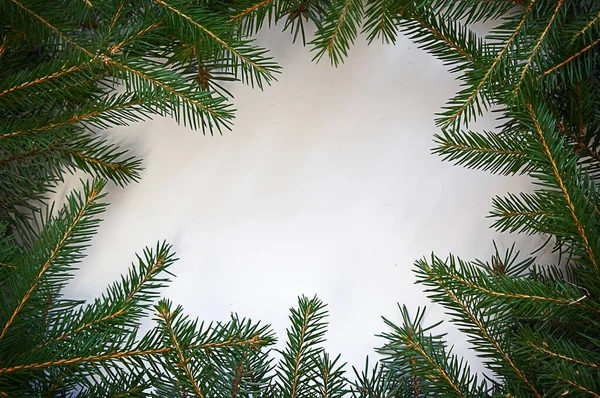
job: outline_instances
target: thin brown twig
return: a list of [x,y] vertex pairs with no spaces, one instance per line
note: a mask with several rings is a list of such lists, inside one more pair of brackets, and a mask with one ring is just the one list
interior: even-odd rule
[[547,70],[537,77],[537,79],[538,79],[551,73],[565,65],[589,50],[595,46],[599,43],[600,43],[600,38],[573,55],[558,64]]
[[[40,363],[32,363],[12,366],[5,368],[0,368],[0,373],[11,373],[19,371],[34,369],[42,369],[51,367],[77,364],[82,363],[96,363],[116,359],[121,359],[135,357],[140,357],[167,353],[172,351],[173,347],[160,347],[162,348],[114,352],[102,355],[95,355],[54,360]],[[208,343],[195,346],[183,347],[185,350],[192,349],[208,350],[223,347],[227,347],[247,345],[254,347],[262,346],[268,343],[266,340],[261,339],[259,335],[255,335],[249,339],[240,341],[230,340],[217,343]]]
[[244,10],[230,19],[228,22],[233,22],[247,15],[261,7],[272,2],[274,0],[264,0],[260,2],[259,2]]
[[295,363],[294,374],[291,389],[292,398],[296,398],[297,394],[297,386],[299,375],[300,357],[302,353],[307,324],[308,322],[308,318],[311,312],[311,307],[308,305],[304,315],[304,319],[301,331],[299,343],[299,349],[295,358]]

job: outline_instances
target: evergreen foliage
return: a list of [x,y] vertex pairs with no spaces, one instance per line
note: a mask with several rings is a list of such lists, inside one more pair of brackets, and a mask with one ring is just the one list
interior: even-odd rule
[[[145,0],[137,2],[1,0],[0,9],[0,255],[0,397],[45,396],[353,397],[488,396],[527,397],[600,396],[600,201],[597,182],[600,174],[600,84],[599,79],[600,3],[592,1],[506,0],[372,0],[257,0],[218,1]],[[369,39],[393,43],[401,33],[444,62],[463,85],[438,116],[435,153],[454,163],[503,175],[528,174],[535,182],[535,192],[495,198],[491,215],[497,230],[543,235],[560,255],[557,265],[539,264],[510,248],[505,254],[494,253],[489,261],[464,261],[453,256],[424,258],[415,264],[416,277],[434,303],[441,304],[481,357],[491,378],[476,375],[432,326],[422,325],[424,311],[400,307],[401,324],[385,320],[381,361],[349,376],[340,357],[330,357],[323,349],[327,313],[321,300],[302,297],[291,311],[286,343],[276,362],[270,354],[276,338],[269,327],[235,316],[228,322],[207,324],[188,318],[182,309],[159,297],[159,290],[168,284],[174,254],[167,243],[143,251],[126,274],[91,304],[68,299],[61,295],[97,228],[104,205],[102,191],[107,180],[123,186],[139,178],[141,162],[94,133],[98,130],[146,119],[154,114],[171,116],[186,126],[210,133],[230,128],[233,114],[224,82],[237,81],[260,88],[274,80],[279,69],[266,50],[254,45],[251,35],[263,27],[278,24],[305,42],[308,22],[316,26],[315,38],[309,42],[318,60],[326,55],[335,66],[343,61],[360,32]],[[75,168],[93,177],[58,210],[43,205],[46,193]],[[502,123],[494,131],[472,132],[468,125],[491,108]],[[471,24],[502,18],[486,37],[480,38],[471,29]],[[154,313],[154,328],[141,336],[140,320]]]

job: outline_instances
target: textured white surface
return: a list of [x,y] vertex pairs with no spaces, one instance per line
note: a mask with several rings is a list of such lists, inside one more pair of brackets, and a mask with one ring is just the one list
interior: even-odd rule
[[[227,320],[230,311],[272,324],[280,338],[284,339],[289,307],[295,305],[297,295],[317,295],[329,305],[330,320],[327,348],[332,354],[342,353],[345,361],[360,368],[380,340],[373,335],[385,330],[380,315],[398,321],[397,301],[413,309],[428,302],[420,286],[413,284],[413,261],[432,252],[444,257],[450,252],[468,259],[490,257],[494,238],[502,249],[514,241],[515,236],[501,236],[489,229],[491,222],[487,217],[493,195],[529,189],[526,178],[499,177],[454,166],[431,154],[434,115],[459,86],[440,63],[405,39],[394,46],[357,44],[346,63],[335,70],[325,61],[315,66],[307,49],[289,45],[290,37],[273,30],[260,38],[284,68],[278,82],[262,92],[238,85],[233,88],[237,113],[234,130],[213,138],[178,126],[171,120],[159,119],[106,133],[145,160],[141,182],[123,189],[109,185],[109,206],[98,235],[67,293],[84,299],[97,296],[124,271],[142,248],[164,239],[172,243],[180,259],[171,270],[178,276],[164,295],[185,306],[187,314],[207,320]],[[450,327],[450,337],[458,352],[464,352],[464,340]],[[427,319],[433,322],[441,317],[440,309],[432,306]]]

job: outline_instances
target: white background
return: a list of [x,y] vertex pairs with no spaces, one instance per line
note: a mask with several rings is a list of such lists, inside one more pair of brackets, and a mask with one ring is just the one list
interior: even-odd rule
[[[278,82],[261,92],[237,84],[233,89],[238,112],[233,131],[212,137],[177,126],[174,121],[161,118],[105,133],[145,161],[141,181],[124,189],[109,185],[107,201],[111,202],[98,233],[67,294],[89,299],[97,296],[128,267],[143,247],[164,239],[173,244],[180,260],[170,269],[178,276],[163,294],[185,307],[187,314],[206,320],[227,320],[231,312],[272,324],[280,339],[284,339],[289,307],[296,304],[297,295],[317,295],[330,306],[327,350],[360,369],[381,340],[374,335],[386,329],[380,316],[399,321],[398,302],[407,304],[413,310],[428,303],[420,285],[414,285],[413,261],[434,252],[444,257],[451,252],[466,259],[491,257],[494,238],[502,250],[521,236],[500,236],[491,229],[488,214],[493,196],[531,188],[524,177],[501,177],[454,166],[431,154],[435,114],[460,87],[442,64],[403,38],[394,46],[356,44],[345,64],[335,69],[325,60],[319,64],[311,63],[312,54],[286,35],[273,30],[259,38],[284,68]],[[450,327],[450,338],[458,353],[464,353],[464,339]],[[434,323],[442,316],[440,308],[433,306],[426,320]],[[466,356],[478,367],[472,354]]]

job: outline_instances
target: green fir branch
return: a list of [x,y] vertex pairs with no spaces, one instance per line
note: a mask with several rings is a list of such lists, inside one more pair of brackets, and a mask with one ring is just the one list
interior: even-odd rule
[[435,275],[431,264],[435,263],[435,256],[430,263],[423,260],[417,262],[418,282],[430,288],[428,296],[435,302],[441,303],[459,329],[469,336],[471,342],[482,355],[486,357],[486,366],[492,370],[507,377],[509,374],[519,380],[525,390],[537,397],[542,396],[528,375],[527,371],[522,368],[519,360],[511,350],[503,342],[503,326],[505,321],[496,317],[501,314],[509,315],[504,312],[494,311],[494,307],[483,305],[474,297],[450,284],[448,280]]
[[527,155],[524,151],[522,140],[518,137],[512,137],[502,134],[487,132],[480,133],[449,130],[433,136],[437,146],[432,152],[441,156],[443,160],[450,161],[468,168],[474,168],[504,175],[527,173]]
[[308,44],[313,45],[312,51],[317,52],[312,59],[318,62],[326,53],[329,57],[331,64],[335,66],[339,65],[348,54],[349,49],[356,39],[360,22],[363,16],[363,2],[360,0],[339,0],[334,2],[328,7],[328,11],[315,35],[315,39]]
[[478,382],[476,375],[472,374],[467,363],[448,351],[442,335],[434,335],[430,333],[440,323],[427,327],[422,326],[425,309],[418,309],[415,316],[411,317],[406,306],[401,306],[400,310],[402,317],[402,325],[397,325],[384,318],[384,322],[392,331],[379,335],[387,340],[385,345],[377,351],[384,355],[384,366],[390,370],[402,374],[409,373],[412,377],[412,392],[417,391],[421,394],[437,394],[461,397],[481,396],[486,386]]
[[312,390],[312,381],[315,377],[312,371],[322,352],[320,345],[323,341],[327,325],[325,319],[327,315],[324,304],[318,298],[309,299],[303,296],[298,299],[298,308],[292,308],[290,317],[291,325],[287,332],[288,338],[285,349],[282,353],[283,360],[277,369],[281,397],[290,398],[299,398],[304,396]]
[[503,43],[501,43],[494,56],[481,60],[477,69],[467,76],[468,80],[467,87],[459,92],[448,104],[438,120],[438,124],[443,127],[447,127],[469,121],[476,113],[481,114],[483,108],[486,108],[490,100],[486,93],[491,81],[495,79],[498,74],[498,71],[505,67],[506,60],[510,55],[510,50],[520,35],[530,17],[535,5],[535,1],[531,0],[527,7],[522,13],[516,25],[510,32],[510,36],[506,37]]
[[[66,272],[72,268],[77,260],[81,256],[80,252],[84,247],[97,226],[97,220],[93,217],[104,209],[105,205],[96,202],[103,197],[99,194],[106,182],[98,180],[92,183],[84,185],[84,196],[79,196],[73,193],[68,200],[67,204],[56,218],[51,218],[46,224],[46,235],[42,234],[38,246],[33,248],[36,252],[36,261],[19,267],[25,272],[21,275],[22,282],[14,284],[16,289],[11,292],[11,312],[3,313],[2,330],[0,334],[0,341],[6,337],[13,324],[20,324],[20,318],[26,318],[20,313],[27,307],[29,302],[44,285],[51,284],[54,290],[61,287],[67,277]],[[54,243],[50,250],[48,246],[50,242]],[[35,311],[35,307],[31,309]]]

